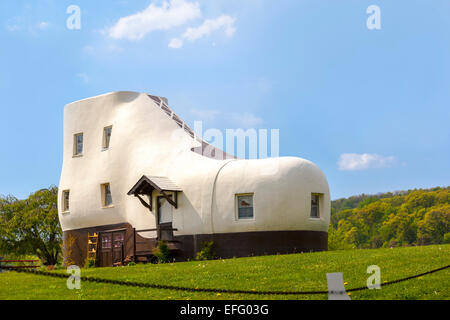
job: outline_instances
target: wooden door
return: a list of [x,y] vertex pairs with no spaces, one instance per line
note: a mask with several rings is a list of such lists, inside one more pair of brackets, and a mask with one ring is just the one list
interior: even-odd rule
[[124,249],[125,235],[125,231],[119,231],[121,232],[116,232],[112,233],[113,237],[113,244],[112,261],[113,265],[117,264],[122,263],[125,257],[124,256]]
[[100,258],[99,265],[102,267],[109,267],[113,265],[112,248],[112,233],[101,233],[100,236],[100,243],[99,241],[100,249],[99,247]]
[[99,265],[102,267],[110,267],[122,263],[124,259],[125,231],[118,231],[114,232],[102,232],[100,235],[100,258]]
[[[173,225],[172,223],[173,219],[173,206],[168,202],[166,198],[161,196],[157,198],[158,216],[158,239],[165,241],[173,241],[173,229],[172,231]],[[168,196],[171,198],[173,196]]]

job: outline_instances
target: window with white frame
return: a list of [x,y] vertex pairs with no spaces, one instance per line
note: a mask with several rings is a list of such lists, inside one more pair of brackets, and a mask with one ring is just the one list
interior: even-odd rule
[[62,211],[64,212],[68,212],[70,208],[69,205],[70,191],[68,190],[64,190],[62,193]]
[[103,131],[103,146],[102,144],[103,150],[105,150],[109,149],[111,136],[112,132],[112,126],[107,126],[109,127],[105,127]]
[[111,190],[109,182],[101,185],[102,195],[102,206],[106,208],[112,206],[113,203],[112,198]]
[[246,220],[253,219],[254,217],[253,195],[254,194],[244,194],[240,195],[236,195],[237,206],[237,216],[238,220]]
[[320,202],[322,195],[320,194],[311,194],[311,208],[310,217],[312,218],[316,218],[316,219],[320,218]]
[[74,135],[74,156],[81,156],[83,153],[83,133],[79,133]]

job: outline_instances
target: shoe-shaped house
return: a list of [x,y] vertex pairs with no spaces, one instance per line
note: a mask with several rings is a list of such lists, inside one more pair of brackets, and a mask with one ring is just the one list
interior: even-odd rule
[[59,188],[59,217],[64,234],[65,258],[78,265],[83,265],[88,257],[95,258],[98,266],[111,266],[129,259],[136,261],[151,261],[154,248],[160,240],[166,240],[175,261],[193,259],[205,241],[213,241],[216,254],[221,258],[327,250],[327,234],[330,216],[330,198],[327,180],[319,168],[309,161],[294,157],[247,160],[237,159],[209,145],[194,135],[193,131],[170,109],[165,98],[132,92],[115,92],[72,103],[66,106],[64,112],[64,148],[63,165]]

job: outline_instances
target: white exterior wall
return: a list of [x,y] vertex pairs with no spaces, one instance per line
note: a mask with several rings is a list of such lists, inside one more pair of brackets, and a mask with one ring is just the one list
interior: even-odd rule
[[[179,230],[175,235],[203,234],[256,231],[280,231],[297,230],[328,231],[330,215],[330,200],[328,184],[324,175],[313,163],[299,158],[286,158],[255,160],[213,160],[192,152],[190,148],[200,145],[185,132],[146,94],[130,92],[116,92],[68,104],[64,109],[64,157],[59,189],[59,215],[63,231],[128,222],[137,229],[155,228],[155,216],[142,206],[136,198],[126,194],[143,175],[168,177],[184,190],[178,196],[178,209],[173,211],[173,227]],[[254,193],[254,219],[250,221],[236,220],[235,194]],[[320,219],[310,219],[310,193],[323,193]],[[101,187],[102,183],[110,183],[113,202],[113,208],[102,208]],[[83,157],[73,157],[74,137],[76,133],[83,133]],[[113,125],[109,150],[102,151],[103,128]],[[62,194],[63,190],[70,190],[70,209],[68,213],[62,213]],[[156,194],[152,202],[156,210]]]

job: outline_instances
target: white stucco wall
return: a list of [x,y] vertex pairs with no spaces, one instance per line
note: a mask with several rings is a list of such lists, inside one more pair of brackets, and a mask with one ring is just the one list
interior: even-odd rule
[[[173,226],[179,230],[175,235],[220,233],[254,231],[275,231],[300,230],[327,231],[330,217],[330,198],[327,180],[319,168],[309,161],[298,158],[286,158],[255,160],[213,160],[192,152],[190,148],[200,145],[185,132],[146,94],[131,92],[116,92],[68,104],[64,112],[64,157],[59,189],[59,215],[63,231],[128,222],[137,229],[155,228],[155,217],[138,200],[126,194],[142,175],[164,176],[169,178],[184,190],[178,197],[179,208],[173,212]],[[236,220],[235,194],[254,193],[254,219],[247,221]],[[323,194],[320,219],[310,219],[310,202],[311,193]],[[114,207],[102,209],[101,188],[102,183],[110,183]],[[84,141],[83,156],[73,157],[74,136],[78,133],[83,133]],[[102,151],[103,127],[113,126],[109,150]],[[63,190],[70,190],[70,211],[62,213],[62,194]]]

